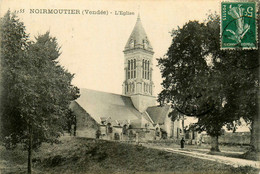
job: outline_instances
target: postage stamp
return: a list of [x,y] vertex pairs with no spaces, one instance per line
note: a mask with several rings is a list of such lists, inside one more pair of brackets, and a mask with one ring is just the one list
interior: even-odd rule
[[254,2],[221,2],[221,26],[220,30],[221,38],[221,49],[233,49],[237,48],[248,49],[257,49],[257,34],[256,11],[256,3]]

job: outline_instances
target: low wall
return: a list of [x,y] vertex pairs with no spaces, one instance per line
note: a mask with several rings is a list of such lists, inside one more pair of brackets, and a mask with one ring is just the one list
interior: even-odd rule
[[[232,144],[245,145],[249,145],[250,143],[250,132],[242,132],[230,133],[229,132],[225,133],[226,134],[220,136],[219,139],[219,143],[222,144]],[[211,137],[207,135],[205,137],[204,135],[202,139],[203,143],[205,143],[210,144],[211,142]]]
[[76,131],[76,135],[79,137],[95,138],[96,138],[96,129],[87,128],[85,129],[81,129]]

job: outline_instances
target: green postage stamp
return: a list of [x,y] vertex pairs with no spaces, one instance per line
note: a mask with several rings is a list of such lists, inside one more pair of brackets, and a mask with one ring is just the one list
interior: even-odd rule
[[254,2],[221,2],[221,27],[220,31],[221,37],[221,49],[233,49],[237,48],[248,49],[257,49],[257,34],[256,11],[256,3]]

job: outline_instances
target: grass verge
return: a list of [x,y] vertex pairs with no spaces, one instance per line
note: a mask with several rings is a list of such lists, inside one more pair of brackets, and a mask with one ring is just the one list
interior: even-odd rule
[[[34,153],[33,161],[34,173],[60,173],[64,174],[77,173],[83,174],[88,173],[96,173],[100,174],[111,173],[124,173],[122,174],[131,173],[203,173],[207,174],[216,173],[223,173],[227,174],[232,173],[257,173],[256,169],[249,167],[239,167],[237,168],[222,164],[210,161],[195,158],[167,152],[135,145],[108,141],[73,137],[62,139],[61,144],[56,144],[52,145],[48,144],[43,144],[39,151]],[[12,171],[2,170],[2,173],[25,173],[26,165],[26,160],[24,160],[26,153],[21,152],[20,155],[23,156],[20,160],[16,161],[8,157],[14,153],[13,151],[5,151],[5,160],[9,163],[24,165],[25,169],[18,169],[15,172],[15,165]]]

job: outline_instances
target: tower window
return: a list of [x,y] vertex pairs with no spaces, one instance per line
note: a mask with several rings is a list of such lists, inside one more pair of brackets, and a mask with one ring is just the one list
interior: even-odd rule
[[149,79],[150,72],[148,71],[150,71],[149,64],[149,60],[148,63],[147,74],[147,78],[149,81],[150,77]]
[[144,78],[144,58],[142,61],[142,78]]
[[136,78],[136,59],[134,59],[134,78]]
[[128,79],[136,78],[136,59],[131,59],[133,60],[128,60],[128,71],[127,76],[128,74]]
[[127,75],[127,79],[130,79],[130,60],[128,60],[128,66]]
[[131,77],[129,78],[133,78],[133,60],[131,60],[131,69],[130,67],[131,71]]
[[145,60],[145,79],[147,79],[147,60]]

